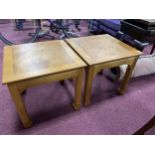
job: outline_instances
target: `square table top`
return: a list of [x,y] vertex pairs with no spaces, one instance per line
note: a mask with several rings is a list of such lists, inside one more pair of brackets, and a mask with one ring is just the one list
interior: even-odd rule
[[107,34],[103,34],[105,35],[99,35],[83,37],[78,38],[66,39],[66,41],[82,58],[88,65],[93,65],[101,63],[105,63],[107,62],[119,60],[132,57],[138,56],[142,53],[141,52],[134,48],[111,36]]
[[42,76],[56,73],[75,69],[86,66],[85,62],[81,60],[81,58],[77,55],[75,51],[66,44],[65,41],[56,40],[54,41],[50,41],[34,43],[18,45],[10,46],[6,46],[4,47],[3,60],[3,71],[2,82],[3,84],[15,82],[28,79]]

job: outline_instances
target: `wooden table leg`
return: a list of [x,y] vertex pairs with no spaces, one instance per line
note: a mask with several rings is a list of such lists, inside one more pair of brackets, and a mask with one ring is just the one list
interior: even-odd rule
[[81,106],[81,101],[82,89],[83,75],[84,69],[80,69],[78,75],[75,80],[75,100],[73,104],[73,106],[75,110],[79,110]]
[[11,95],[16,107],[18,113],[23,124],[25,128],[27,128],[31,127],[32,123],[32,122],[27,113],[22,97],[20,93],[20,91],[15,84],[8,84],[8,87]]
[[91,67],[86,68],[86,75],[85,82],[84,97],[84,105],[87,106],[90,104],[91,98],[92,85],[93,79],[95,72],[95,67],[93,66],[89,66]]
[[128,83],[132,74],[134,68],[138,58],[135,58],[135,60],[133,60],[133,62],[129,65],[128,66],[125,74],[123,80],[119,89],[118,88],[118,93],[121,95],[125,93],[126,89],[127,89]]

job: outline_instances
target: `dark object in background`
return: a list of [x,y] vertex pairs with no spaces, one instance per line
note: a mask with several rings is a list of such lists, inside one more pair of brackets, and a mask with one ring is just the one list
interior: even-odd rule
[[116,36],[117,32],[120,31],[121,24],[121,20],[119,19],[94,19],[92,20],[91,21],[91,30],[93,34],[100,34],[107,33],[113,36]]
[[151,19],[146,20],[140,19],[127,19],[122,21],[121,22],[121,29],[120,31],[134,38],[135,38],[135,42],[138,46],[139,43],[139,47],[141,46],[142,50],[145,46],[145,43],[147,46],[147,42],[149,45],[149,43],[153,43],[153,45],[152,49],[150,53],[151,54],[153,53],[155,46],[155,20]]
[[147,41],[150,42],[154,42],[155,40],[155,20],[150,20],[134,19],[127,19],[122,21],[121,22],[121,31],[130,36],[138,40],[143,42]]
[[[91,30],[93,34],[102,34],[107,33],[117,38],[130,45],[135,47],[139,50],[141,51],[148,45],[153,42],[154,42],[155,38],[155,20],[151,20],[133,19],[127,19],[123,20],[119,19],[93,19],[91,22]],[[155,46],[155,44],[153,44],[153,47],[150,53],[151,54],[153,53]]]

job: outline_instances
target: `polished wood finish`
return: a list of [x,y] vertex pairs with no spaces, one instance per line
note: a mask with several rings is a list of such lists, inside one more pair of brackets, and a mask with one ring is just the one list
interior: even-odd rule
[[125,63],[129,65],[128,66],[126,70],[126,72],[122,81],[120,88],[119,87],[118,92],[120,95],[124,94],[126,89],[127,89],[127,85],[129,81],[132,74],[134,68],[138,58],[137,56],[136,58],[132,60],[134,61],[128,64],[128,62]]
[[110,68],[118,66],[124,64],[128,64],[128,68],[126,72],[125,76],[119,89],[119,94],[123,94],[127,88],[127,85],[130,78],[136,62],[141,52],[137,50],[118,40],[111,36],[106,34],[107,35],[102,35],[92,36],[77,38],[70,39],[66,39],[66,41],[81,57],[88,65],[86,72],[85,92],[84,99],[84,103],[86,106],[90,104],[91,100],[91,90],[92,86],[93,78],[97,73],[106,68]]
[[141,53],[141,52],[132,47],[109,35],[105,34],[106,35],[100,35],[84,37],[68,39],[66,40],[85,61],[90,65],[95,65],[101,63],[105,63],[132,57],[137,56]]
[[95,66],[89,66],[91,67],[87,67],[86,70],[85,82],[84,97],[84,104],[86,105],[90,103],[91,99],[91,93],[93,80],[95,73]]
[[82,70],[79,70],[79,72],[75,79],[75,102],[72,104],[75,110],[79,110],[81,105],[81,95],[82,89],[83,75],[84,69],[80,69]]
[[17,86],[15,85],[17,84],[9,84],[8,87],[11,95],[16,107],[18,113],[21,120],[22,121],[25,128],[31,127],[32,123],[32,122],[27,113],[24,102],[21,95],[19,90]]
[[3,84],[7,84],[8,87],[13,100],[20,118],[25,128],[31,127],[32,122],[27,113],[21,93],[28,88],[39,85],[44,84],[50,83],[55,81],[59,81],[67,79],[75,79],[75,99],[73,105],[74,109],[76,110],[80,109],[81,101],[82,83],[83,73],[83,69],[86,65],[76,53],[63,41],[47,41],[49,42],[44,42],[28,44],[19,45],[13,46],[9,46],[5,47],[4,51],[3,68]]
[[49,41],[45,42],[27,44],[10,46],[6,46],[4,49],[3,73],[2,83],[9,83],[18,81],[37,77],[59,72],[66,71],[73,69],[74,69],[85,66],[85,64],[67,44],[63,41]]

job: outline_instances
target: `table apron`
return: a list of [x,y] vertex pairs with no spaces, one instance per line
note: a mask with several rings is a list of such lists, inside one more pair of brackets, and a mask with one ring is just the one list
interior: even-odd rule
[[44,76],[31,79],[26,80],[13,83],[8,84],[11,85],[15,85],[19,88],[18,89],[22,90],[27,89],[27,88],[36,86],[49,83],[62,80],[74,78],[78,75],[81,70],[82,69],[75,69],[77,70],[65,71],[67,72],[58,73],[50,75],[48,75]]
[[125,59],[118,60],[111,62],[104,63],[100,64],[94,65],[95,69],[95,73],[93,74],[96,74],[102,70],[107,68],[111,68],[119,66],[125,64],[130,65],[137,59],[138,59],[139,56],[135,56],[137,57],[133,57]]

